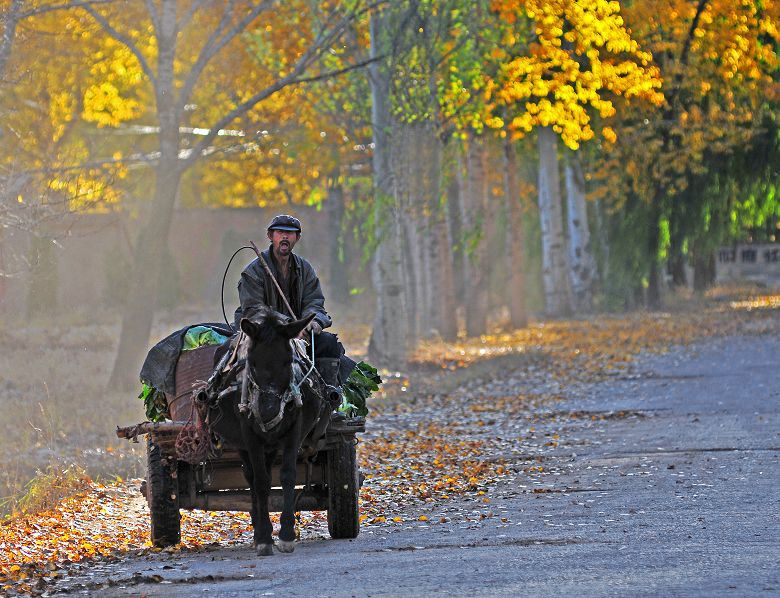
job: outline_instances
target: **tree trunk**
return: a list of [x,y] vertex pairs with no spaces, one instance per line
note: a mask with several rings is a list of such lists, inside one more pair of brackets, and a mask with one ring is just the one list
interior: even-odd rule
[[413,342],[419,338],[419,332],[420,284],[420,271],[419,254],[413,251],[412,247],[418,248],[419,244],[416,226],[409,219],[409,211],[403,210],[402,227],[403,237],[401,245],[404,256],[403,279],[404,283],[407,324],[407,337]]
[[426,143],[431,151],[427,166],[426,176],[428,184],[426,201],[429,226],[426,236],[428,257],[427,262],[428,270],[427,279],[429,290],[429,311],[432,325],[444,341],[453,341],[457,336],[457,324],[451,243],[447,222],[447,205],[441,202],[441,185],[443,177],[442,166],[442,149],[441,140],[430,125],[427,129]]
[[[695,246],[693,264],[694,268],[693,275],[693,287],[695,292],[702,293],[711,287],[715,281],[716,272],[715,253]],[[703,242],[702,245],[707,245]]]
[[567,198],[567,214],[569,238],[570,279],[572,290],[573,304],[577,312],[589,312],[592,308],[592,293],[596,270],[595,260],[592,253],[590,233],[585,194],[585,180],[579,160],[573,152],[569,152],[566,162],[565,175]]
[[426,254],[423,243],[425,238],[424,205],[424,174],[422,166],[426,159],[425,150],[422,144],[421,126],[404,124],[398,127],[399,145],[394,145],[393,173],[397,200],[403,208],[403,225],[404,237],[403,244],[405,259],[404,275],[408,324],[407,332],[410,343],[414,344],[430,321],[426,311],[428,290],[425,283]]
[[546,311],[549,316],[562,316],[571,314],[571,297],[567,265],[566,246],[563,229],[560,180],[557,151],[557,137],[551,127],[542,127],[538,129],[539,158],[539,202],[542,248],[542,271]]
[[486,158],[484,144],[475,134],[468,141],[464,204],[465,210],[463,222],[469,238],[465,262],[465,270],[466,303],[465,307],[466,331],[468,336],[479,336],[487,333],[488,288],[487,290],[488,279],[486,265],[486,241],[484,233],[485,219],[490,216],[486,214],[488,185],[486,173]]
[[512,328],[522,328],[527,326],[528,320],[525,293],[524,240],[523,212],[518,183],[518,170],[515,144],[507,134],[504,146],[504,167],[505,201],[507,216],[506,250],[508,267],[508,299],[510,315],[510,321]]
[[162,257],[165,253],[172,220],[176,197],[182,172],[179,162],[179,132],[175,101],[173,69],[176,39],[176,3],[163,3],[161,12],[158,39],[159,48],[156,99],[160,130],[160,157],[156,167],[154,197],[147,221],[140,233],[134,250],[130,292],[123,316],[117,353],[109,383],[110,388],[127,390],[138,384],[138,375],[145,350],[148,345],[157,299]]
[[670,248],[669,261],[671,280],[671,284],[676,287],[687,287],[687,277],[685,267],[685,256],[680,249],[675,247],[674,249]]
[[344,241],[342,237],[342,220],[344,212],[344,189],[339,177],[338,167],[331,176],[331,181],[325,206],[327,212],[330,243],[329,250],[329,285],[328,294],[332,301],[339,305],[346,305],[349,301],[349,277],[348,266],[342,258],[344,251]]
[[648,276],[647,298],[646,300],[648,308],[653,309],[659,309],[661,304],[660,277],[658,255],[660,239],[661,199],[657,196],[650,205],[648,227],[649,225],[648,246],[648,253],[650,261]]
[[[372,96],[373,161],[377,234],[380,240],[375,255],[373,276],[377,300],[376,312],[368,349],[369,358],[378,365],[393,368],[403,367],[407,360],[407,332],[406,328],[402,265],[403,261],[401,219],[400,209],[394,198],[392,178],[389,159],[389,134],[391,122],[389,90],[390,86],[390,75],[385,61],[375,61],[368,67]],[[383,31],[384,14],[374,11],[371,15],[371,55],[375,58],[385,54],[389,43],[388,32]]]
[[[116,390],[127,390],[137,385],[144,351],[148,346],[153,318],[157,303],[160,274],[162,268],[161,257],[167,253],[166,248],[180,176],[176,163],[169,158],[161,161],[157,169],[154,202],[147,222],[139,235],[133,255],[133,265],[129,295],[123,315],[118,349],[108,386]],[[163,165],[168,164],[167,170]]]
[[451,245],[451,256],[453,271],[453,285],[455,292],[455,308],[464,307],[465,285],[463,215],[465,210],[463,203],[463,184],[459,144],[452,141],[446,146],[448,159],[445,171],[448,171],[446,215],[448,233]]

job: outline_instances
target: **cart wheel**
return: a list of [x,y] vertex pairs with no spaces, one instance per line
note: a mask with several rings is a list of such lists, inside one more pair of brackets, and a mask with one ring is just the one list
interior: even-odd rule
[[350,441],[340,442],[337,447],[328,451],[328,504],[327,517],[330,536],[335,539],[356,538],[359,532],[359,480],[355,444]]
[[177,480],[172,473],[176,471],[177,463],[175,458],[163,456],[160,446],[151,440],[151,436],[147,437],[147,456],[148,460],[147,479],[147,498],[150,511],[152,544],[157,547],[165,547],[180,543],[180,518]]

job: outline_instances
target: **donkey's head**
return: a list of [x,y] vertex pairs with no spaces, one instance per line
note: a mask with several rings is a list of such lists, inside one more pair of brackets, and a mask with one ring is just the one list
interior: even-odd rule
[[[300,320],[288,322],[277,312],[268,311],[260,321],[241,319],[241,329],[249,339],[246,358],[247,362],[245,387],[242,393],[242,402],[247,402],[253,416],[261,428],[275,421],[283,412],[282,402],[290,390],[292,378],[293,348],[290,340],[296,337],[308,324],[315,315],[312,314]],[[268,425],[269,429],[278,424],[277,420],[274,426]]]

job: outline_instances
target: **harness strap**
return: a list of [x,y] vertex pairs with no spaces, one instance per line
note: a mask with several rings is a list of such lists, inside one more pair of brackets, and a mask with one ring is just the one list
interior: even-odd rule
[[[286,406],[290,401],[294,401],[297,407],[302,407],[302,399],[301,386],[314,369],[314,333],[312,330],[311,335],[311,366],[299,383],[295,383],[295,371],[300,368],[294,362],[291,371],[291,377],[289,385],[287,389],[281,397],[279,410],[276,416],[267,422],[264,422],[258,413],[254,414],[256,423],[262,432],[268,432],[272,430],[281,423],[284,416]],[[248,395],[249,395],[248,388],[249,385],[259,393],[260,389],[251,377],[250,369],[247,364],[244,368],[244,374],[242,382],[241,399],[239,405],[239,409],[243,414],[251,410]]]
[[314,350],[314,332],[312,329],[311,334],[311,365],[309,369],[297,385],[294,380],[294,374],[291,383],[291,387],[294,393],[299,399],[296,399],[296,403],[299,407],[303,405],[300,401],[301,391],[300,393],[300,388],[304,382],[308,377],[314,369],[315,365]]

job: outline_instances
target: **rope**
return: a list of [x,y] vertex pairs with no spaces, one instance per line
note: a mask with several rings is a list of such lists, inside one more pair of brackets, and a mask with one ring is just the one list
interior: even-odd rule
[[303,377],[300,382],[296,384],[293,377],[291,380],[291,388],[295,396],[300,396],[301,393],[300,388],[304,382],[308,377],[314,369],[315,365],[314,352],[314,332],[315,331],[311,330],[311,365],[309,369]]
[[199,464],[207,459],[210,446],[210,435],[204,424],[199,411],[194,402],[190,417],[176,438],[175,445],[176,452],[178,459],[191,464]]
[[227,274],[234,258],[241,250],[246,249],[253,249],[249,246],[243,246],[236,250],[233,254],[229,260],[223,275],[221,289],[221,300],[223,317],[226,323],[231,330],[233,330],[233,325],[228,321],[225,310],[224,297],[224,288]]

